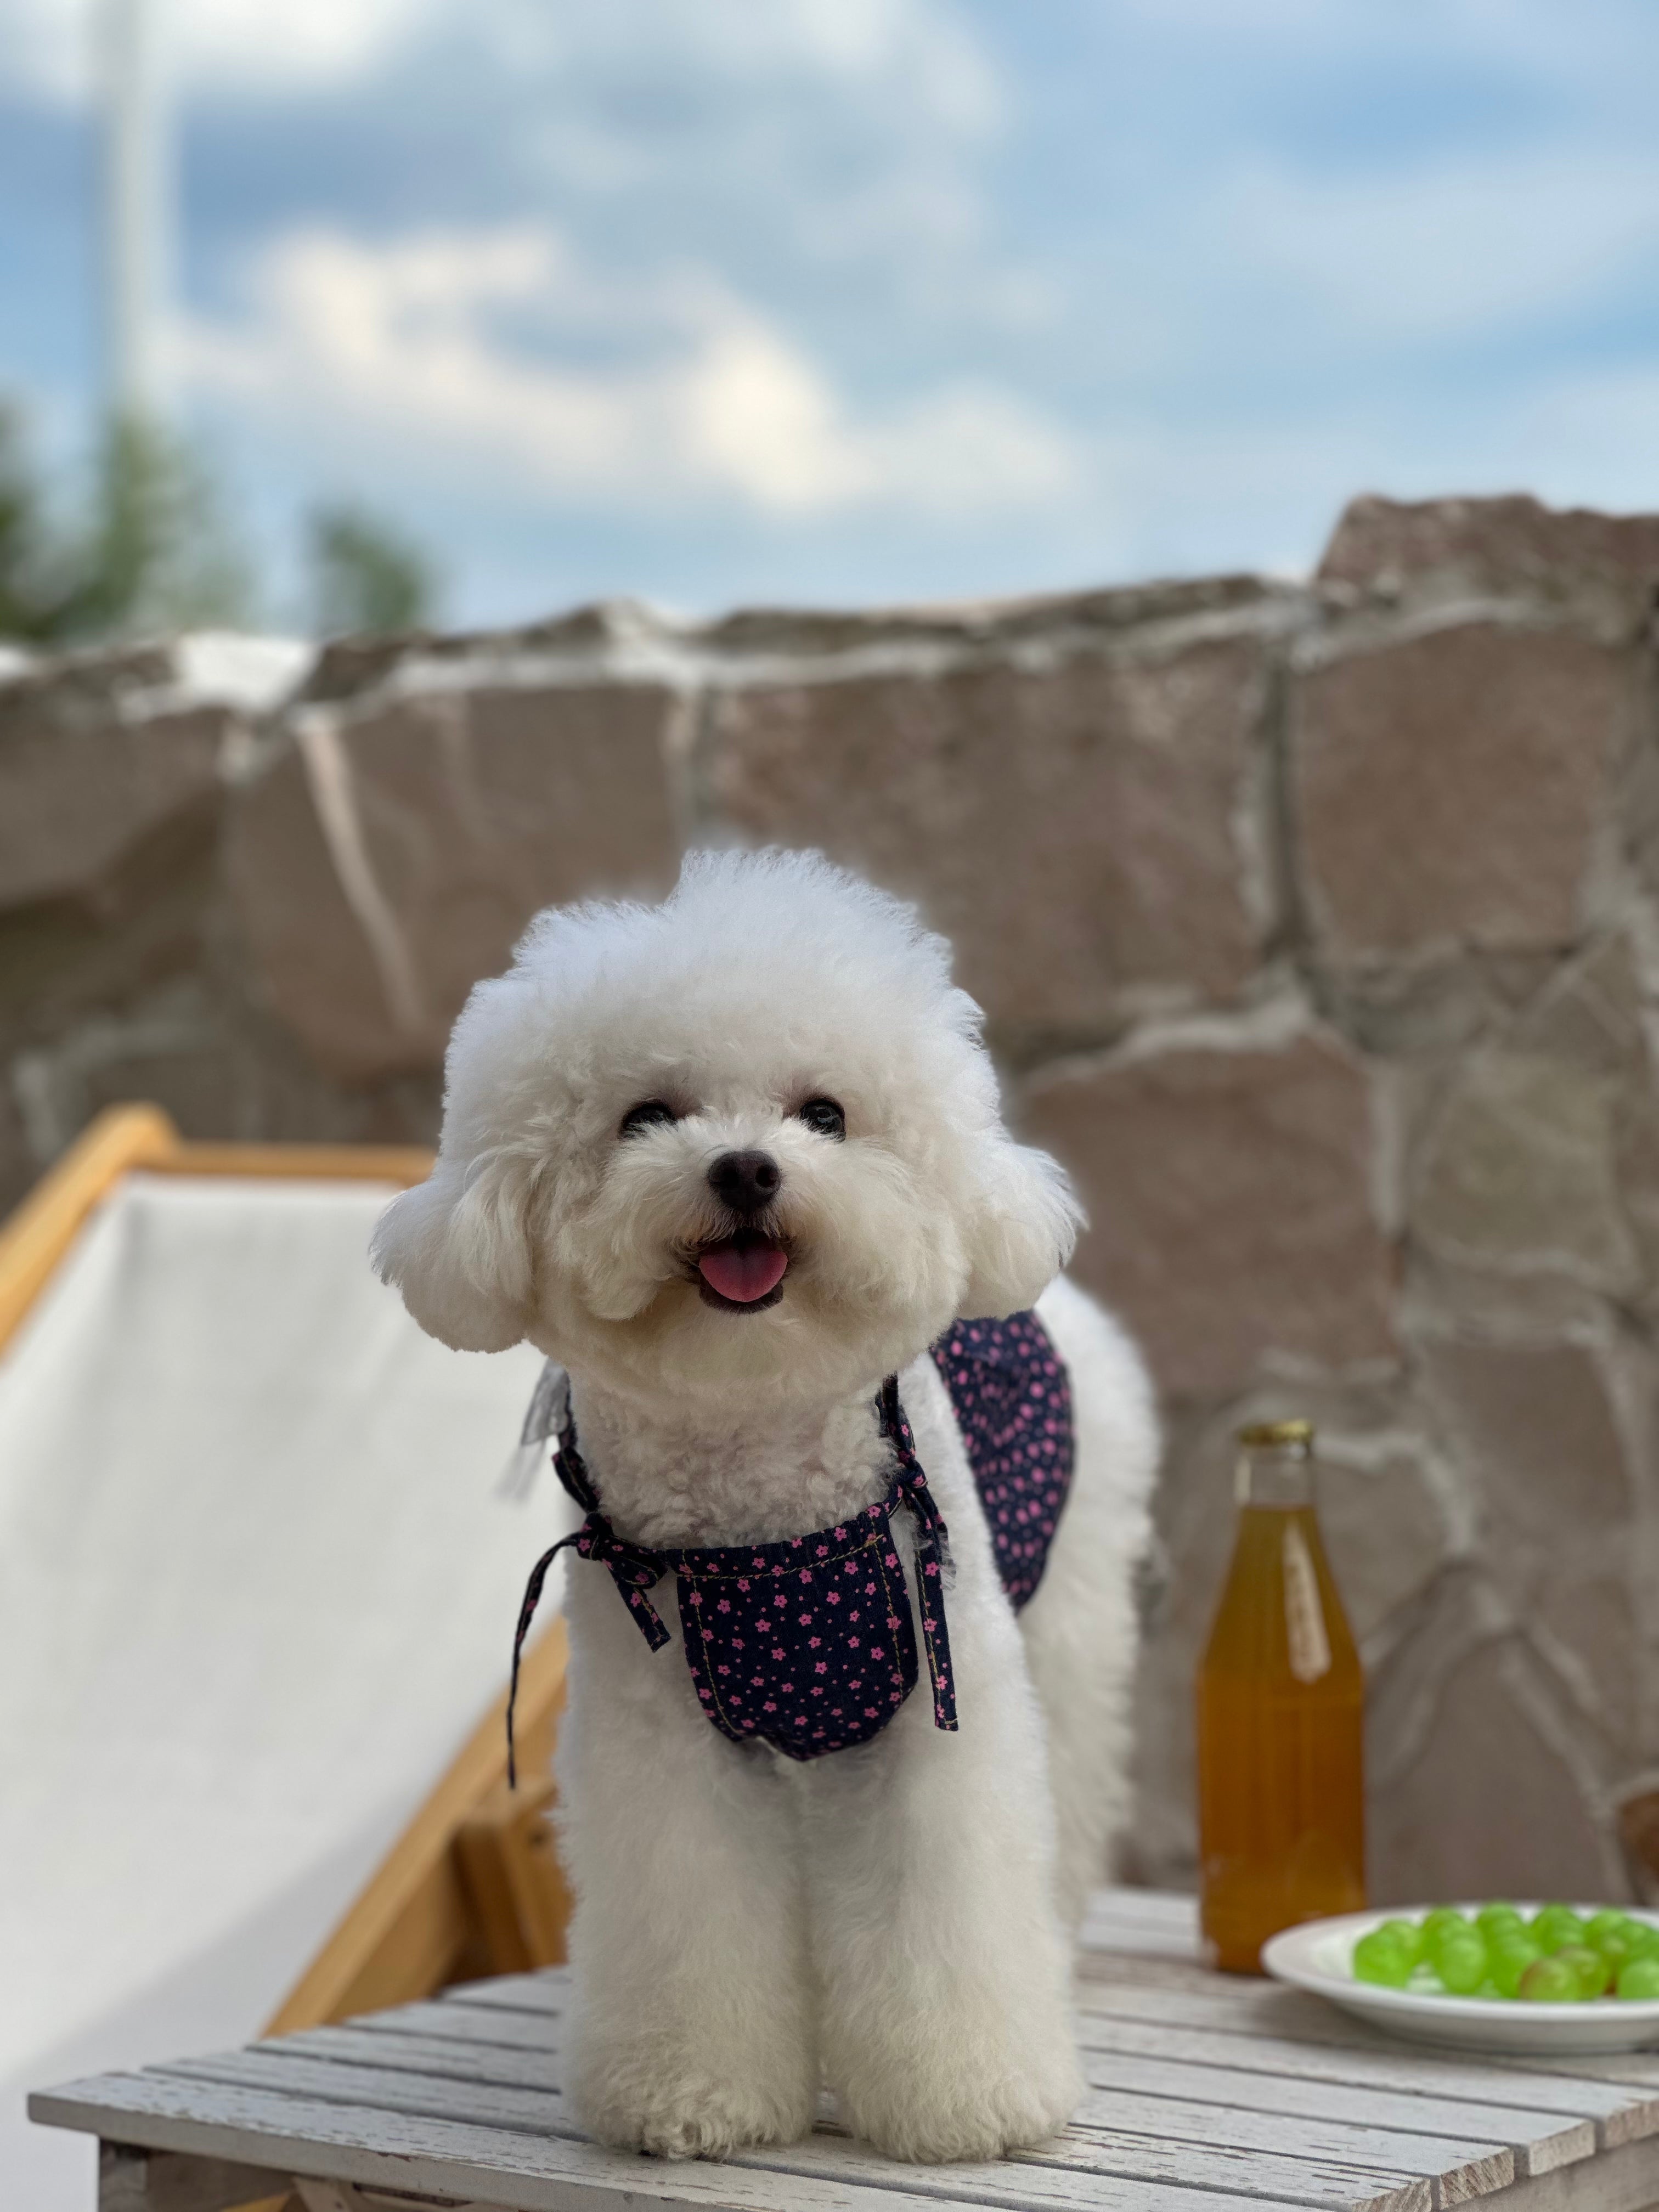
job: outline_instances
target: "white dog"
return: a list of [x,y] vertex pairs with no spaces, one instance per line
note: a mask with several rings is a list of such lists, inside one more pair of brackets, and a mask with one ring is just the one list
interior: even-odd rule
[[[1058,1275],[1080,1217],[1056,1164],[1007,1136],[975,1005],[950,982],[950,949],[902,905],[810,854],[695,854],[663,906],[589,904],[538,916],[506,975],[477,987],[453,1035],[441,1153],[429,1181],[394,1200],[377,1232],[375,1260],[424,1328],[454,1347],[497,1351],[527,1338],[568,1370],[575,1425],[562,1465],[603,1509],[567,1582],[571,1693],[557,1757],[562,1850],[574,1890],[572,2094],[585,2124],[604,2142],[668,2155],[708,2154],[804,2135],[826,2081],[848,2126],[892,2156],[927,2160],[988,2158],[1063,2126],[1082,2092],[1070,2020],[1070,1939],[1125,1805],[1135,1565],[1144,1547],[1158,1435],[1143,1367],[1119,1328]],[[1015,1614],[934,1345],[961,1316],[1007,1316],[1034,1306],[1071,1394],[1076,1469],[1034,1596]],[[904,1698],[900,1648],[912,1635],[913,1601],[933,1688]],[[723,1646],[708,1626],[715,1611],[752,1632]],[[660,1553],[690,1559],[671,1603]],[[848,1616],[881,1577],[860,1643]]]

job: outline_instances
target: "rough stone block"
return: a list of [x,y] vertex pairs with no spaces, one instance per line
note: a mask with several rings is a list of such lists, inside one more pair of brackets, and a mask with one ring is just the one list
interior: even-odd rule
[[1402,502],[1374,496],[1358,497],[1346,507],[1318,567],[1318,580],[1386,595],[1433,595],[1443,598],[1521,597],[1543,603],[1574,601],[1597,595],[1631,619],[1638,621],[1659,582],[1659,515],[1615,516],[1589,510],[1552,510],[1528,495]]
[[1371,1793],[1368,1883],[1373,1902],[1386,1904],[1474,1897],[1614,1899],[1627,1893],[1621,1869],[1606,1832],[1589,1807],[1589,1781],[1562,1753],[1561,1732],[1572,1727],[1571,1717],[1552,1711],[1552,1690],[1517,1636],[1500,1635],[1471,1644],[1437,1680],[1420,1723],[1420,1744],[1407,1769],[1382,1779]]
[[1383,1640],[1396,1615],[1431,1582],[1447,1556],[1448,1532],[1441,1504],[1425,1476],[1419,1456],[1404,1445],[1379,1454],[1356,1450],[1351,1440],[1333,1437],[1320,1449],[1317,1494],[1318,1511],[1335,1579],[1356,1639],[1364,1650]]
[[678,851],[663,761],[664,728],[673,696],[657,685],[437,690],[349,711],[317,707],[295,718],[295,743],[236,796],[228,836],[229,877],[265,994],[323,1066],[353,1082],[439,1065],[453,1021],[474,981],[501,970],[528,920],[544,905],[606,891],[661,891],[672,878]]
[[1307,1035],[1277,1050],[1188,1048],[1060,1067],[1036,1077],[1024,1091],[1024,1127],[1074,1173],[1091,1218],[1075,1265],[1081,1279],[1120,1309],[1146,1347],[1164,1389],[1176,1394],[1213,1395],[1242,1388],[1269,1353],[1329,1369],[1395,1356],[1390,1316],[1393,1255],[1371,1211],[1370,1108],[1364,1071],[1333,1039]]
[[1576,1062],[1587,1069],[1631,1075],[1647,1088],[1650,1066],[1644,1028],[1644,994],[1631,941],[1617,932],[1591,943],[1581,956],[1556,969],[1528,1000],[1514,1027],[1515,1040],[1526,1050]]
[[1504,1535],[1518,1526],[1547,1548],[1629,1520],[1633,1498],[1613,1410],[1600,1367],[1586,1346],[1569,1343],[1517,1345],[1449,1340],[1424,1345],[1421,1356],[1428,1386],[1455,1442],[1458,1458],[1475,1473],[1490,1528]]
[[1464,951],[1413,963],[1319,969],[1320,1012],[1359,1051],[1390,1060],[1441,1065],[1487,1037],[1508,1032],[1516,1009],[1557,972],[1558,962],[1549,953],[1498,954]]
[[1106,1039],[1137,1006],[1228,999],[1248,980],[1264,922],[1246,889],[1258,864],[1249,825],[1267,673],[1262,645],[1249,636],[1203,643],[1158,658],[1080,655],[1054,667],[1008,665],[729,690],[715,696],[701,775],[716,811],[755,840],[816,846],[921,901],[930,920],[955,940],[960,980],[986,1008],[998,1043],[1019,1058],[1053,1045]]
[[1557,1272],[1603,1292],[1633,1290],[1640,1271],[1637,1249],[1620,1200],[1616,1164],[1622,1086],[1617,1078],[1594,1066],[1539,1053],[1490,1051],[1466,1061],[1421,1144],[1410,1210],[1411,1231],[1431,1251],[1456,1263],[1502,1273]]
[[218,801],[218,759],[234,717],[224,707],[186,704],[171,711],[151,705],[173,683],[171,658],[158,651],[146,650],[45,665],[0,688],[0,910],[69,901],[100,913],[111,908],[112,883],[146,843],[185,825],[199,842],[210,833]]
[[1612,1362],[1623,1359],[1628,1401],[1653,1402],[1653,1376],[1636,1347],[1599,1356],[1582,1342],[1502,1343],[1443,1339],[1421,1346],[1423,1375],[1448,1459],[1466,1471],[1478,1514],[1477,1547],[1493,1586],[1553,1659],[1557,1674],[1609,1740],[1638,1758],[1642,1658],[1630,1579],[1641,1555],[1640,1496],[1623,1442]]
[[1457,941],[1494,951],[1567,947],[1582,926],[1581,900],[1598,811],[1633,722],[1634,674],[1625,656],[1575,632],[1526,630],[1478,620],[1351,653],[1304,671],[1292,687],[1290,783],[1316,953],[1335,963],[1427,955]]

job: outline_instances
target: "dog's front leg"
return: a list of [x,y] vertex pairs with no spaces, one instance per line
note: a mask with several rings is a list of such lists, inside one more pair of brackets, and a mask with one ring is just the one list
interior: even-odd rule
[[1083,2091],[1071,2021],[1069,1951],[1054,1898],[1053,1826],[1040,1718],[1012,1613],[977,1574],[950,1602],[960,1733],[936,1731],[926,1677],[896,1717],[870,1747],[821,1759],[804,1778],[808,1817],[809,1916],[823,2001],[822,2027],[827,2075],[850,2128],[892,2156],[928,2161],[986,2159],[1043,2139],[1067,2122]]
[[817,2082],[800,1868],[798,1810],[767,1753],[740,1750],[721,1737],[700,1712],[678,1644],[652,1654],[601,1570],[577,1565],[570,1574],[571,1691],[557,1752],[562,1853],[577,1897],[569,1940],[574,1994],[568,2081],[577,2114],[599,2141],[666,2156],[717,2156],[744,2144],[793,2140],[812,2126]]

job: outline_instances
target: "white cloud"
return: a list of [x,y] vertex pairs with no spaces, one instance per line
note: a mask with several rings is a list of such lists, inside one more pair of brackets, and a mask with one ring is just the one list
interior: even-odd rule
[[[448,0],[152,0],[155,34],[169,76],[185,83],[253,88],[278,97],[332,87],[362,78],[432,21]],[[97,79],[100,0],[0,0],[0,81],[58,100],[79,102],[88,96]]]
[[190,80],[281,91],[329,87],[360,80],[441,15],[443,0],[175,0],[180,68]]
[[1054,427],[1011,395],[985,383],[951,382],[881,415],[851,408],[818,364],[750,304],[696,273],[667,275],[649,289],[596,279],[577,264],[556,234],[536,225],[474,232],[434,232],[380,246],[319,228],[288,234],[256,266],[242,316],[188,323],[179,337],[179,370],[194,388],[340,441],[395,443],[410,471],[487,470],[501,488],[526,487],[563,501],[660,511],[714,497],[774,517],[810,518],[854,508],[896,508],[933,516],[982,515],[1061,501],[1080,479],[1079,460]]
[[[571,10],[556,37],[569,54],[593,61],[608,51],[637,73],[642,44],[732,82],[757,83],[791,76],[830,81],[854,94],[884,89],[902,93],[916,116],[975,137],[994,126],[1002,105],[994,76],[948,0],[634,0],[631,7]],[[546,0],[494,0],[504,15],[509,8],[547,21]]]
[[[671,57],[703,74],[754,84],[796,75],[860,94],[882,83],[903,90],[931,120],[976,134],[994,122],[999,107],[995,82],[973,40],[952,16],[947,0],[629,0],[624,7],[527,0],[151,0],[155,33],[175,75],[185,85],[275,98],[358,83],[427,37],[448,32],[517,67],[590,69],[608,55],[637,74],[641,57]],[[0,0],[0,81],[61,99],[84,99],[94,83],[101,0]]]

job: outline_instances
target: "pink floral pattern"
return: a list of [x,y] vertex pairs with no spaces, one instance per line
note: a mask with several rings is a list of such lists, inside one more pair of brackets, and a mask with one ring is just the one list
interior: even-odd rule
[[1024,1312],[1003,1320],[959,1321],[933,1348],[933,1355],[949,1390],[988,1525],[1000,1578],[1017,1611],[1029,1601],[1041,1580],[1073,1472],[1074,1444],[1070,1382],[1052,1341],[1034,1313]]

